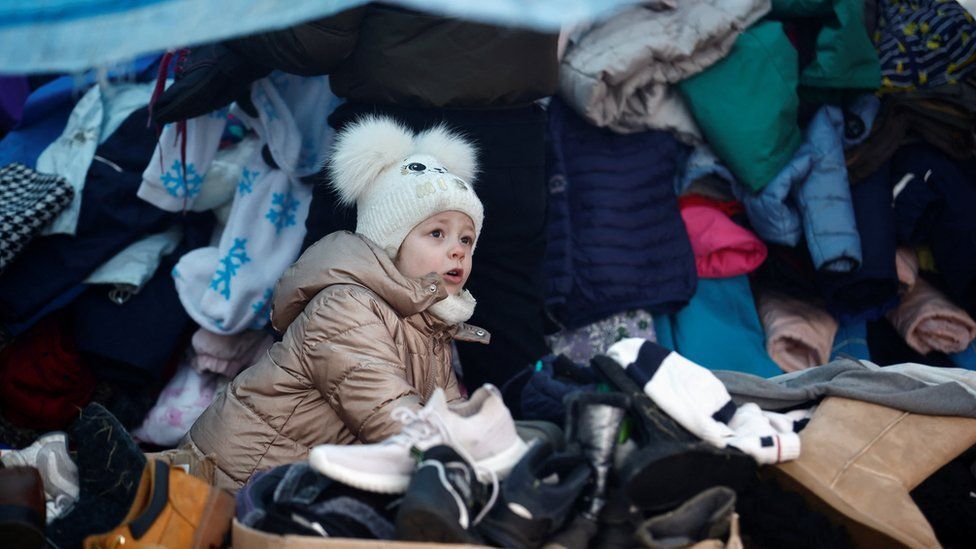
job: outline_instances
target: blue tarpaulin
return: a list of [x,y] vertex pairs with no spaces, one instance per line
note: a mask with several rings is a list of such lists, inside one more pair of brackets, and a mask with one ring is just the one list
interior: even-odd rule
[[[338,12],[365,3],[365,0],[0,0],[0,73],[17,74],[44,72],[69,72],[126,61],[143,54],[285,27]],[[554,30],[566,24],[596,19],[637,0],[392,0],[397,4],[430,12],[499,24]]]

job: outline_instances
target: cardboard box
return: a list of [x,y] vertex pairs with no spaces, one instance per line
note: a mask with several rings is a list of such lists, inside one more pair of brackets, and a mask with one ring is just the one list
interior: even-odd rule
[[248,527],[234,519],[232,530],[232,549],[318,549],[323,548],[342,549],[454,549],[484,547],[471,545],[375,540],[369,540],[346,538],[324,538],[308,536],[288,535],[284,536],[262,532]]

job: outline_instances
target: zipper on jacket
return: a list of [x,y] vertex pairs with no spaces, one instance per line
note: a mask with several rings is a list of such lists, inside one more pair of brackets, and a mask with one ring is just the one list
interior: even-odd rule
[[429,338],[427,344],[429,361],[424,390],[424,397],[425,401],[432,396],[435,372],[434,368],[436,361],[433,346],[432,338]]

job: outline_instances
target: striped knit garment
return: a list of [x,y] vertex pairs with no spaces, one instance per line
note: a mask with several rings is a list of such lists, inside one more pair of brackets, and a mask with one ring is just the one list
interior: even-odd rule
[[637,338],[627,338],[611,346],[606,354],[622,366],[630,377],[643,387],[644,392],[665,412],[681,425],[703,440],[718,447],[733,446],[752,456],[762,465],[796,459],[800,452],[800,439],[796,432],[803,424],[803,413],[789,415],[762,411],[756,404],[747,403],[737,407],[722,382],[709,370],[653,342]]

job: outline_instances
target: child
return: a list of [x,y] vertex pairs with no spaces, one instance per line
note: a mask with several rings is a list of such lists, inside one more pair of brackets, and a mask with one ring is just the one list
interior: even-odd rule
[[418,411],[437,388],[443,388],[450,403],[461,399],[451,362],[451,339],[488,342],[487,332],[463,323],[472,315],[476,301],[463,287],[472,269],[472,256],[483,222],[483,207],[471,185],[476,167],[473,146],[441,126],[414,135],[391,119],[368,117],[352,125],[338,136],[329,167],[334,187],[344,202],[357,204],[357,233],[339,232],[328,235],[309,248],[280,278],[274,293],[272,325],[285,335],[257,363],[237,376],[192,426],[183,446],[203,455],[215,455],[217,484],[235,492],[255,471],[306,459],[311,445],[373,443],[400,432],[402,425],[390,416],[395,408],[406,407]]

